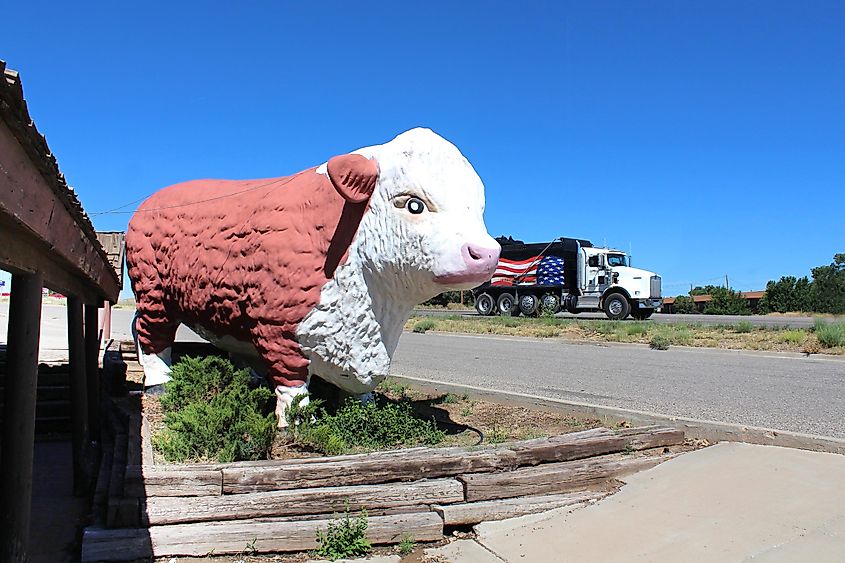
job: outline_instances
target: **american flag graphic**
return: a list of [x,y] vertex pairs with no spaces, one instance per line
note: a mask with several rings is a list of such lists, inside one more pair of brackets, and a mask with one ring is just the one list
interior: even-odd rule
[[547,285],[564,285],[564,262],[563,258],[552,256],[543,257],[539,255],[523,260],[512,260],[504,258],[500,258],[490,283],[497,286],[530,285],[536,284]]

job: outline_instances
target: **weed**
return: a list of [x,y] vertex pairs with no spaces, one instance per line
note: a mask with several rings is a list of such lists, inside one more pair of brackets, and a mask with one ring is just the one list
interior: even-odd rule
[[400,555],[405,556],[410,554],[414,550],[416,545],[413,537],[409,534],[404,534],[398,546]]
[[741,321],[736,325],[735,329],[737,333],[748,333],[752,332],[753,328],[754,328],[751,322],[747,321]]
[[368,525],[367,512],[363,507],[359,515],[353,519],[350,515],[348,502],[344,514],[340,519],[333,519],[328,522],[326,532],[317,529],[317,542],[319,546],[315,552],[317,556],[325,557],[332,561],[343,558],[358,557],[366,555],[372,550],[372,545],[365,535]]
[[494,444],[501,443],[507,440],[508,436],[506,430],[495,424],[494,424],[491,430],[487,435],[487,439],[489,443]]
[[396,382],[390,378],[388,378],[379,383],[378,389],[385,393],[395,395],[402,398],[406,397],[409,389],[406,385]]
[[434,402],[436,404],[454,404],[458,403],[462,400],[459,396],[452,393],[448,393],[442,396],[435,399]]
[[435,320],[428,318],[419,321],[415,323],[412,330],[416,333],[424,333],[431,329],[435,328],[437,324]]
[[538,327],[534,332],[534,336],[541,338],[550,338],[554,337],[558,335],[558,330],[553,327]]
[[626,325],[625,330],[628,336],[639,336],[647,334],[649,329],[648,325],[641,323],[633,323]]
[[623,451],[623,455],[630,455],[634,454],[636,450],[635,449],[632,442],[628,442],[625,447]]
[[649,343],[650,348],[658,350],[668,350],[671,343],[670,338],[662,334],[655,334],[651,339]]
[[831,348],[841,346],[845,346],[845,323],[833,323],[829,324],[821,319],[816,319],[814,331],[822,348]]
[[154,436],[154,444],[168,461],[182,462],[188,460],[216,459],[221,462],[262,459],[267,457],[275,433],[276,423],[272,408],[273,391],[266,387],[250,387],[251,379],[249,370],[236,370],[230,361],[218,357],[194,358],[186,357],[173,366],[170,382],[165,385],[166,392],[161,399],[165,428]]
[[778,341],[783,343],[794,344],[799,344],[805,341],[806,334],[804,331],[798,330],[786,330],[778,333],[777,337]]
[[359,400],[350,398],[332,416],[322,408],[317,409],[314,420],[299,413],[299,403],[295,399],[289,410],[299,423],[298,426],[291,425],[293,436],[298,443],[309,446],[327,455],[337,455],[351,451],[367,451],[419,444],[434,445],[444,441],[445,433],[438,429],[434,421],[419,418],[412,412],[410,403],[406,401],[396,403],[377,400],[364,405]]
[[514,328],[519,326],[520,322],[516,319],[512,317],[501,317],[500,325],[510,328]]
[[475,401],[471,401],[462,407],[460,414],[464,417],[468,417],[472,415],[474,411],[474,408],[476,403]]

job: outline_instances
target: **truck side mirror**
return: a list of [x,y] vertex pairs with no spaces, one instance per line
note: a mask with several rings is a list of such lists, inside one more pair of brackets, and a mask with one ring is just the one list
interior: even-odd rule
[[598,267],[598,256],[590,256],[588,260],[588,266],[591,267]]

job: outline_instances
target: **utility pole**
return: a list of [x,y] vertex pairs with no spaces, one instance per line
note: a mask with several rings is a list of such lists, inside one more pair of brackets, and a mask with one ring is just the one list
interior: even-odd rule
[[725,285],[726,289],[728,289],[730,288],[729,284],[728,275],[727,273],[725,276]]

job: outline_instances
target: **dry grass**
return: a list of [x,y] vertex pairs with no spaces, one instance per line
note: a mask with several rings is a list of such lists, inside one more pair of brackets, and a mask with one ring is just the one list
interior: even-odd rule
[[[505,335],[541,338],[562,338],[568,340],[649,344],[654,339],[674,345],[730,349],[816,353],[839,355],[845,354],[845,346],[825,347],[819,346],[818,339],[812,329],[794,329],[751,326],[741,322],[733,325],[659,324],[652,322],[581,320],[553,318],[489,317],[470,318],[451,316],[441,318],[427,317],[427,331]],[[412,317],[405,326],[409,331],[419,321],[419,317]]]

